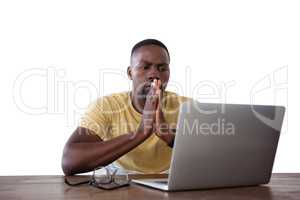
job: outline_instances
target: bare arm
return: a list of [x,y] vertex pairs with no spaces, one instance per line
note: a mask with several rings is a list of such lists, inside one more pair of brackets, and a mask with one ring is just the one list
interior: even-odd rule
[[78,127],[71,136],[66,144],[64,148],[62,162],[62,166],[63,172],[67,175],[69,175],[91,171],[99,166],[104,166],[114,161],[134,148],[140,144],[150,136],[140,132],[124,134],[113,139],[108,141],[104,141],[102,140],[88,129],[80,127]]
[[149,93],[147,97],[143,112],[142,120],[139,126],[135,132],[125,133],[108,141],[104,141],[97,137],[96,134],[85,128],[79,127],[74,132],[69,139],[66,144],[63,152],[62,163],[62,168],[65,174],[69,175],[91,171],[96,168],[100,166],[104,166],[114,161],[120,157],[133,149],[140,144],[144,142],[147,138],[151,136],[153,132],[155,119],[155,111],[158,104],[158,95],[155,95],[154,87]]

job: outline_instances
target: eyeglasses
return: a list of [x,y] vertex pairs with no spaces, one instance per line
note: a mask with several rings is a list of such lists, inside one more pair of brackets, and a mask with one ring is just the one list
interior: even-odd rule
[[[92,179],[91,180],[89,184],[99,188],[108,189],[112,189],[124,186],[129,185],[130,181],[127,173],[122,173],[124,174],[118,173],[118,168],[112,168],[107,167],[103,168],[98,168],[93,171]],[[105,169],[105,174],[101,173],[101,170]]]
[[104,167],[100,167],[93,170],[92,176],[89,181],[84,181],[80,182],[72,183],[65,177],[65,183],[70,186],[76,186],[88,183],[89,185],[102,189],[110,190],[111,189],[115,189],[121,187],[127,186],[130,184],[130,180],[128,174],[123,172],[117,168]]

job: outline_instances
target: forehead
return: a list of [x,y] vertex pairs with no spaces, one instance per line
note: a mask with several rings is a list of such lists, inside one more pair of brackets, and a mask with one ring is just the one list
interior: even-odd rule
[[140,47],[134,51],[134,52],[131,59],[131,63],[133,64],[137,64],[141,62],[146,62],[155,64],[164,63],[165,63],[169,64],[169,57],[167,51],[163,48],[159,46],[155,45],[146,45],[141,47]]

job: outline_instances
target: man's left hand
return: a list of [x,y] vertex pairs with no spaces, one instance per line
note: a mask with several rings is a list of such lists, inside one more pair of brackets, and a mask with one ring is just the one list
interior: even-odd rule
[[157,106],[156,113],[155,123],[155,127],[154,131],[157,136],[166,142],[169,146],[173,143],[175,136],[174,132],[172,130],[169,126],[169,125],[166,121],[164,115],[162,111],[162,104],[163,92],[161,89],[161,81],[159,80],[155,81],[154,82],[154,87],[156,88],[156,92],[159,96],[159,102]]

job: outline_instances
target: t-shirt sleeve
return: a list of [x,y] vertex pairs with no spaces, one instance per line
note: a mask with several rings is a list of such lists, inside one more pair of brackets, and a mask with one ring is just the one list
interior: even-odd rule
[[187,102],[185,101],[189,101],[194,100],[192,98],[184,96],[181,96],[179,99],[180,104]]
[[110,108],[105,98],[100,98],[94,101],[95,102],[90,103],[85,112],[81,118],[79,122],[79,126],[85,128],[86,128],[92,131],[103,140],[107,140],[109,135],[109,128],[111,123],[109,110]]

